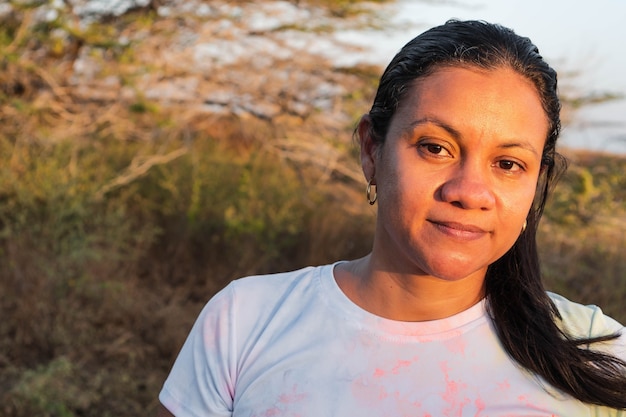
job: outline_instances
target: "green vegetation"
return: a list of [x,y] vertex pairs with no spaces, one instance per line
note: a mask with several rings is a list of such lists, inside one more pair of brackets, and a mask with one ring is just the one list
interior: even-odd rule
[[622,254],[626,243],[626,158],[592,153],[569,154],[571,165],[550,200],[539,233],[539,239],[546,283],[549,288],[580,302],[600,305],[603,310],[623,323],[626,319],[624,304],[626,297],[626,260]]
[[[209,115],[191,111],[185,106],[148,99],[138,80],[155,70],[167,75],[185,75],[140,56],[154,57],[137,38],[119,43],[121,33],[152,31],[143,38],[171,33],[171,27],[149,10],[83,29],[72,26],[66,14],[44,25],[33,22],[33,9],[17,10],[0,23],[0,272],[0,414],[8,416],[90,417],[151,415],[157,404],[157,393],[195,317],[207,299],[229,281],[247,274],[279,271],[361,256],[369,250],[374,218],[373,210],[366,204],[354,149],[348,145],[354,120],[365,109],[372,90],[372,69],[316,68],[351,84],[338,103],[344,118],[314,113],[300,118],[288,113],[267,119],[248,114]],[[544,267],[550,287],[577,301],[597,303],[622,322],[626,322],[622,304],[626,296],[626,264],[621,252],[626,240],[626,159],[604,155],[572,154],[572,167],[552,199],[540,236]],[[87,57],[97,63],[92,78],[109,82],[113,73],[126,93],[108,96],[107,88],[81,90],[84,85],[73,79],[77,57]],[[61,34],[54,30],[71,27]]]
[[78,151],[67,141],[45,146],[31,144],[20,149],[5,139],[2,144],[0,183],[0,267],[2,271],[0,310],[7,319],[0,322],[0,384],[6,415],[95,416],[137,415],[153,406],[162,378],[202,303],[229,280],[250,273],[284,270],[305,264],[323,262],[331,256],[351,257],[364,253],[369,217],[344,219],[339,202],[332,202],[311,180],[299,178],[297,171],[277,157],[253,145],[250,149],[235,150],[210,137],[197,137],[186,147],[187,152],[174,161],[154,167],[145,175],[103,194],[99,192],[116,178],[120,162],[151,151],[152,146],[110,142],[103,146],[84,146]]

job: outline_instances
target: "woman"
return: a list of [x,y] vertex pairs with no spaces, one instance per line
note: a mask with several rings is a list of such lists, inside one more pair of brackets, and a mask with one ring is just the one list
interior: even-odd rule
[[233,282],[207,304],[190,334],[161,393],[162,415],[196,416],[626,416],[626,336],[621,325],[602,314],[598,308],[578,305],[542,289],[535,238],[547,193],[563,163],[554,148],[560,129],[556,74],[543,60],[533,43],[505,28],[478,21],[451,21],[415,37],[396,55],[382,76],[374,104],[357,126],[369,203],[379,205],[372,253],[361,259],[275,275],[251,277]]

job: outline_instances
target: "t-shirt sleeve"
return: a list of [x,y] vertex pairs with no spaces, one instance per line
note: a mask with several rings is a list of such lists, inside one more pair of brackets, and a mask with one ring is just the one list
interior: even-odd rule
[[159,395],[159,400],[175,417],[232,416],[235,379],[234,329],[233,304],[233,289],[231,284],[217,294],[209,301],[200,314],[186,340]]
[[626,330],[623,325],[603,313],[600,307],[593,305],[583,305],[570,301],[559,295],[550,293],[549,294],[562,316],[563,329],[566,333],[575,338],[590,338],[615,334],[620,334],[618,338],[605,343],[594,344],[593,347],[597,345],[602,350],[608,350],[612,354],[626,361]]
[[[626,361],[626,328],[620,323],[608,316],[604,314],[600,308],[594,305],[583,305],[572,302],[556,294],[550,294],[550,296],[555,303],[562,316],[564,329],[567,334],[577,338],[589,338],[602,336],[616,333],[621,335],[616,339],[606,342],[594,344],[590,347],[618,357],[619,358]],[[626,417],[626,411],[613,409],[607,407],[593,406],[591,417]]]

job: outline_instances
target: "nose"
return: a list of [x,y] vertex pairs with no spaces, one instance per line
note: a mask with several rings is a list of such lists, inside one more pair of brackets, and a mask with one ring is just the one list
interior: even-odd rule
[[439,190],[442,201],[447,202],[457,207],[465,209],[491,210],[495,205],[496,199],[491,185],[489,181],[488,174],[480,169],[467,165],[460,166],[440,188]]

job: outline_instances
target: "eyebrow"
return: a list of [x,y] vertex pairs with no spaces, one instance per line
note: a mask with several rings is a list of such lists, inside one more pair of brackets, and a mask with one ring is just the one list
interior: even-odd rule
[[461,139],[462,135],[460,132],[448,124],[436,118],[430,117],[425,117],[415,121],[410,124],[411,128],[413,129],[421,125],[429,124],[433,124],[445,130],[446,131],[457,140]]
[[[416,120],[410,124],[411,128],[413,129],[421,125],[429,124],[433,124],[443,129],[451,135],[455,140],[459,141],[463,135],[456,129],[450,125],[444,122],[439,119],[432,117],[429,116]],[[537,156],[541,155],[530,143],[523,141],[511,141],[498,145],[499,148],[507,149],[512,148],[519,148],[530,151]]]
[[513,148],[519,148],[527,150],[531,152],[535,155],[539,157],[541,155],[537,151],[533,146],[526,142],[511,142],[509,143],[505,143],[499,146],[499,147],[504,149]]

